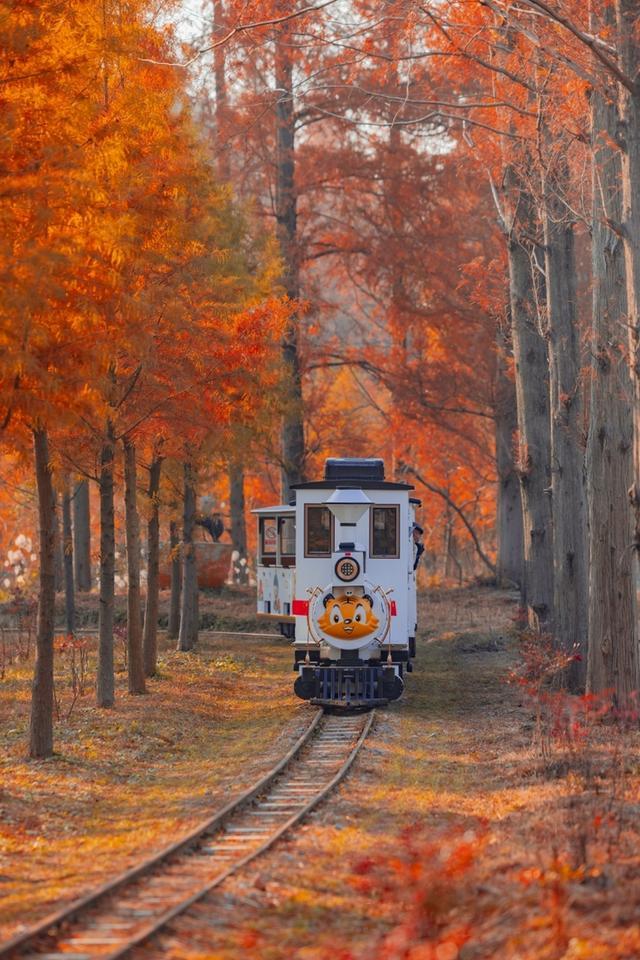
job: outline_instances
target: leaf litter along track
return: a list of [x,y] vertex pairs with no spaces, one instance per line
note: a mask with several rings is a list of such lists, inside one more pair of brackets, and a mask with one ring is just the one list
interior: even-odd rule
[[113,879],[93,893],[0,946],[0,958],[18,957],[42,960],[117,960],[148,939],[229,877],[264,852],[323,799],[345,776],[371,729],[375,713],[329,715],[319,710],[303,735],[285,757],[263,778],[236,801],[184,838],[133,869]]

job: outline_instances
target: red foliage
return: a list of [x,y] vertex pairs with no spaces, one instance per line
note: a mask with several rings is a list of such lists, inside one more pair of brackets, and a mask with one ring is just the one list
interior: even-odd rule
[[[539,721],[544,714],[548,734],[557,744],[573,749],[586,742],[590,730],[603,719],[614,720],[619,727],[628,728],[636,727],[640,718],[637,693],[632,694],[630,705],[623,707],[616,707],[612,690],[608,689],[596,694],[589,692],[579,696],[569,694],[562,686],[564,672],[572,662],[581,658],[580,654],[556,650],[552,637],[525,630],[520,634],[520,647],[521,661],[509,676],[510,682],[517,684],[530,698],[536,706]],[[521,619],[519,611],[516,619]]]
[[[474,827],[452,829],[428,838],[418,829],[406,830],[395,843],[378,857],[367,857],[357,864],[352,881],[354,887],[384,903],[393,917],[400,919],[367,956],[376,960],[456,960],[462,947],[471,937],[471,926],[459,911],[464,902],[464,889],[469,873],[487,842],[487,825],[479,821]],[[343,960],[359,960],[359,955],[345,950]]]

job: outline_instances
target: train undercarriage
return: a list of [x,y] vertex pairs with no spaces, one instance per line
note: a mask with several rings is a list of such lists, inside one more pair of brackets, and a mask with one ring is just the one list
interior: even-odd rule
[[403,674],[405,669],[412,669],[409,662],[395,664],[382,663],[378,660],[372,661],[345,660],[306,663],[301,667],[296,667],[300,672],[294,684],[294,691],[297,696],[316,705],[347,708],[368,707],[384,705],[393,700],[398,700],[404,689]]

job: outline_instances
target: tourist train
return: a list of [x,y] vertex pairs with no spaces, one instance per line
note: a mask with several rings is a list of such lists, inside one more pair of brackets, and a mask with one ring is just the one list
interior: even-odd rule
[[411,484],[386,481],[381,459],[327,459],[323,479],[294,484],[295,503],[253,510],[258,519],[257,616],[279,624],[281,633],[293,641],[295,680],[294,691],[301,698],[322,706],[363,707],[383,704],[402,696],[405,674],[412,671],[417,623],[415,568],[416,562],[415,513],[421,502],[411,496]]

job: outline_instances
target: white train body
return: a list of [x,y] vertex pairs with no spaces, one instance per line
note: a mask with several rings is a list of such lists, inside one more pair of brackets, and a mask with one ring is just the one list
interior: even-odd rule
[[324,479],[295,485],[296,504],[255,510],[259,520],[258,579],[258,616],[279,621],[282,632],[293,640],[297,695],[316,703],[352,706],[382,703],[401,695],[405,670],[410,670],[415,650],[416,619],[415,548],[412,534],[418,501],[410,497],[411,485],[385,481],[382,460],[331,459],[326,462]]

